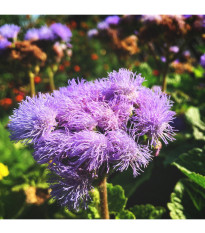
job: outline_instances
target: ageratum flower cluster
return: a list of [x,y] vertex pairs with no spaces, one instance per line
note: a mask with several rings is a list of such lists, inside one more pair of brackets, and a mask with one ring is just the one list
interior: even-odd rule
[[19,26],[12,24],[6,24],[0,27],[0,55],[2,51],[6,49],[6,48],[12,44],[11,41],[12,41],[16,40],[19,32],[21,28]]
[[119,69],[108,74],[108,77],[90,82],[83,80],[70,80],[67,87],[63,87],[51,94],[41,94],[32,98],[30,97],[23,101],[10,118],[9,128],[11,133],[11,140],[18,142],[22,140],[27,144],[32,144],[34,147],[34,157],[39,164],[48,164],[49,169],[55,174],[50,177],[50,186],[52,190],[51,195],[59,201],[62,205],[66,206],[70,209],[78,209],[81,207],[85,207],[90,199],[89,192],[93,187],[94,181],[101,178],[114,170],[122,172],[130,167],[132,168],[134,177],[138,175],[142,168],[146,167],[152,158],[152,149],[159,144],[160,139],[166,144],[174,139],[174,131],[170,124],[174,118],[175,112],[170,110],[172,103],[167,95],[158,88],[152,90],[142,86],[144,78],[126,69]]

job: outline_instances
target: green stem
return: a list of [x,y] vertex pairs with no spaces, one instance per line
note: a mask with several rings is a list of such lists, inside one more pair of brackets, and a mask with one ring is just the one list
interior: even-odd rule
[[106,183],[107,178],[105,176],[99,185],[98,190],[99,188],[100,197],[100,201],[101,217],[103,219],[109,219],[108,201],[107,196],[107,181]]
[[169,60],[170,59],[166,58],[167,60],[163,74],[163,78],[162,89],[163,92],[166,92],[167,88],[167,75],[169,68]]
[[52,92],[55,90],[54,77],[54,73],[50,67],[48,69],[48,74],[49,78],[50,88]]
[[29,71],[30,85],[31,98],[32,97],[36,96],[35,95],[35,88],[34,77],[35,75],[30,71]]

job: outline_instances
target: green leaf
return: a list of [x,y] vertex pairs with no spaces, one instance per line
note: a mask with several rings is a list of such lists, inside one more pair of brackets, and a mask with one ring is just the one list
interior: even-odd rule
[[203,149],[197,148],[195,148],[191,150],[186,153],[184,153],[172,164],[174,165],[182,172],[191,179],[199,185],[204,188],[205,188],[205,146]]
[[127,210],[122,210],[116,215],[115,219],[136,219],[135,216],[131,211]]
[[90,193],[90,198],[91,196],[92,202],[87,206],[89,207],[85,210],[80,210],[82,211],[78,212],[78,216],[81,218],[92,219],[100,219],[100,197],[99,192],[97,188],[92,189],[89,193]]
[[204,70],[202,66],[198,65],[197,67],[193,68],[194,75],[198,78],[203,78],[204,76]]
[[107,186],[108,202],[109,212],[114,214],[118,212],[119,212],[125,208],[127,201],[127,197],[126,199],[125,194],[123,188],[119,185],[115,185],[114,187],[111,183],[108,183]]
[[205,196],[204,189],[199,186],[195,183],[190,180],[186,179],[181,179],[176,185],[172,194],[171,192],[171,202],[167,204],[168,208],[170,211],[170,215],[172,219],[203,219],[205,214]]
[[100,206],[99,208],[100,202],[100,197],[99,192],[97,188],[96,188],[92,190],[91,189],[90,194],[92,201],[88,206],[88,210],[86,211],[87,213],[87,218],[90,219],[99,219],[100,217]]
[[192,129],[193,127],[193,135],[196,140],[205,140],[205,136],[203,132],[200,131],[197,127],[193,126]]
[[200,117],[200,113],[198,108],[192,106],[190,107],[189,107],[185,114],[187,121],[192,125],[197,127],[203,131],[205,131],[205,123],[201,121]]
[[26,170],[32,165],[36,163],[35,162],[32,155],[30,150],[26,147],[19,144],[19,143],[15,145],[10,141],[9,136],[9,132],[5,129],[1,123],[0,124],[0,153],[1,157],[0,158],[0,162],[1,162],[8,166],[9,172],[9,176],[4,179],[3,182],[6,183],[10,183],[15,179],[18,177],[20,178],[24,175]]
[[158,219],[162,218],[162,216],[166,211],[165,207],[157,206],[156,207],[150,204],[145,204],[147,205],[136,205],[130,209],[134,214],[137,220],[138,219]]

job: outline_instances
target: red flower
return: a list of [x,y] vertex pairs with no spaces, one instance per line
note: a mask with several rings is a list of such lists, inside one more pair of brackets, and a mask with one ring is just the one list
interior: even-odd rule
[[65,67],[65,66],[61,64],[60,66],[59,64],[59,71],[64,71]]
[[12,106],[12,99],[10,98],[5,98],[1,100],[0,99],[0,104],[1,106],[6,108],[10,106],[11,104]]
[[80,66],[79,65],[75,65],[74,67],[74,71],[77,72],[81,71],[80,70]]
[[91,59],[94,60],[98,60],[98,58],[99,58],[97,54],[93,53],[92,55],[91,53]]
[[65,61],[64,64],[65,67],[69,67],[70,65],[70,61]]
[[159,74],[159,71],[157,70],[153,70],[152,74],[156,76],[160,75]]
[[68,26],[71,28],[69,29],[74,29],[78,26],[77,25],[76,21],[72,20]]
[[34,79],[34,82],[37,84],[41,82],[41,80],[40,76],[36,76]]
[[15,99],[16,99],[17,102],[19,102],[23,100],[23,96],[21,95],[17,95]]

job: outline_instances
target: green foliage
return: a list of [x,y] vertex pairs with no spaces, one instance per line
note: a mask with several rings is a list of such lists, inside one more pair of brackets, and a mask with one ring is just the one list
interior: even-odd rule
[[31,154],[31,150],[21,145],[20,147],[20,143],[14,144],[10,141],[8,131],[4,128],[2,124],[0,122],[0,156],[0,162],[1,162],[8,166],[9,172],[9,176],[2,180],[5,182],[11,183],[13,178],[21,177],[24,173],[31,165],[35,164],[35,162]]
[[107,186],[108,204],[109,209],[110,213],[116,214],[115,213],[119,212],[124,209],[126,205],[127,199],[125,196],[124,190],[123,189],[120,185],[116,185],[114,186],[110,183],[108,183]]
[[136,219],[135,215],[130,211],[128,210],[122,210],[116,215],[115,219]]
[[173,164],[181,171],[192,180],[202,187],[205,188],[205,146],[203,149],[197,148],[195,148],[191,150],[186,153],[183,153]]
[[166,210],[164,207],[158,206],[156,207],[150,204],[145,204],[147,205],[136,205],[129,209],[133,212],[137,219],[158,219],[162,218],[163,214],[167,211]]
[[196,77],[199,78],[203,78],[204,76],[204,68],[201,66],[199,65],[193,69],[193,71]]
[[185,115],[188,122],[192,125],[197,127],[201,130],[205,131],[205,123],[201,121],[199,109],[197,107],[191,106],[190,106],[186,112]]
[[205,210],[205,196],[204,189],[199,186],[193,182],[189,180],[185,179],[181,179],[176,185],[172,194],[171,192],[171,202],[167,204],[168,208],[170,211],[170,217],[173,219],[193,219],[191,218],[199,219],[204,218]]

